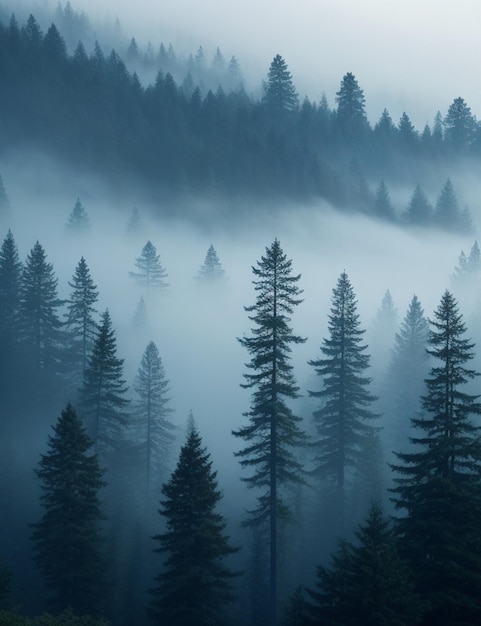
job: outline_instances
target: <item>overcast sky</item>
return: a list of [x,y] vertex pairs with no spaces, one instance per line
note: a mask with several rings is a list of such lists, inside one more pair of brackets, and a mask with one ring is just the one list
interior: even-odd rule
[[125,33],[134,35],[139,41],[150,39],[154,45],[171,40],[175,47],[187,44],[194,53],[200,44],[208,51],[219,45],[226,56],[236,55],[245,73],[259,85],[275,53],[280,53],[286,60],[299,93],[317,101],[324,92],[332,107],[342,76],[349,71],[354,73],[365,93],[369,117],[374,123],[386,105],[395,122],[405,110],[419,129],[430,123],[438,109],[444,114],[455,97],[462,96],[477,117],[481,119],[481,89],[478,78],[478,63],[481,58],[481,37],[478,32],[481,21],[481,2],[476,0],[309,0],[164,0],[71,0],[72,7],[102,19],[118,15]]

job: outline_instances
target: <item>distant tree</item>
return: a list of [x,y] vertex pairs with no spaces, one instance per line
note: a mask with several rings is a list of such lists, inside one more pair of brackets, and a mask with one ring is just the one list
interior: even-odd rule
[[397,134],[397,130],[389,113],[387,109],[384,109],[379,120],[374,127],[374,135],[379,139],[386,141],[391,139]]
[[145,329],[148,323],[148,314],[146,305],[143,296],[141,296],[138,303],[133,315],[132,324],[133,329],[138,330]]
[[448,178],[437,200],[434,216],[436,223],[442,227],[457,232],[465,232],[465,221],[461,212],[459,206],[455,193],[454,188],[449,178]]
[[368,123],[365,108],[365,98],[363,90],[360,87],[353,73],[349,72],[342,79],[339,90],[336,94],[337,112],[337,116],[341,129],[350,135],[355,135],[366,130]]
[[366,519],[356,533],[356,542],[341,541],[337,550],[331,557],[331,561],[328,567],[318,566],[316,590],[307,589],[311,600],[307,609],[310,619],[303,624],[325,624],[331,626],[395,626],[411,626],[417,623],[420,613],[419,602],[415,594],[411,573],[406,562],[402,560],[397,551],[395,536],[379,505],[372,504]]
[[98,293],[97,288],[93,281],[86,260],[82,256],[75,269],[72,281],[68,283],[72,290],[67,302],[66,329],[69,340],[69,359],[75,376],[78,381],[82,381],[87,365],[87,358],[92,349],[96,330],[96,323],[93,317],[97,310],[93,307],[98,300]]
[[161,502],[160,514],[166,519],[165,531],[153,537],[160,545],[154,551],[167,554],[162,571],[155,579],[157,586],[150,591],[153,597],[149,613],[156,624],[168,624],[172,626],[184,626],[191,623],[200,626],[225,626],[226,620],[223,610],[225,605],[234,598],[231,583],[236,574],[229,570],[224,562],[225,558],[237,551],[230,544],[225,532],[226,523],[222,515],[215,511],[222,496],[217,485],[216,472],[212,470],[212,463],[195,426],[191,425],[184,445],[181,449],[177,466],[170,479],[162,488],[164,498]]
[[393,205],[392,205],[389,193],[384,181],[381,182],[376,192],[374,203],[374,212],[375,216],[390,220],[392,220],[395,218],[395,214]]
[[313,413],[318,437],[315,444],[315,473],[329,485],[334,499],[334,514],[339,524],[344,523],[348,479],[360,474],[364,449],[372,437],[372,421],[378,417],[370,408],[376,398],[369,391],[371,380],[366,374],[369,367],[369,356],[366,352],[368,346],[362,343],[364,332],[361,328],[354,291],[346,273],[340,275],[332,296],[332,305],[328,323],[329,338],[324,339],[321,348],[323,358],[309,361],[322,381],[322,389],[315,391],[309,391],[309,395],[322,401],[321,407]]
[[211,244],[208,249],[204,262],[199,271],[197,277],[198,281],[205,283],[217,283],[225,281],[225,273],[214,246]]
[[10,204],[9,200],[3,181],[1,174],[0,177],[0,223],[4,222],[8,218],[10,214]]
[[25,351],[29,356],[32,365],[35,369],[53,372],[58,372],[61,353],[61,331],[62,323],[59,318],[58,310],[63,303],[58,297],[57,288],[58,280],[55,276],[53,265],[47,261],[46,253],[41,244],[37,241],[27,257],[21,278],[20,299],[20,310],[21,340]]
[[268,522],[269,544],[270,583],[269,602],[271,623],[275,624],[276,619],[277,589],[278,519],[286,517],[287,509],[281,493],[281,487],[302,482],[302,467],[295,455],[296,449],[305,444],[305,435],[300,427],[301,419],[294,414],[286,401],[297,398],[299,389],[295,381],[289,356],[293,344],[302,343],[306,340],[294,334],[289,324],[294,308],[302,301],[299,297],[302,292],[297,284],[301,275],[292,275],[292,261],[288,260],[276,238],[256,266],[252,268],[255,278],[253,282],[257,295],[255,304],[245,308],[255,326],[252,330],[252,336],[238,339],[252,357],[248,365],[249,373],[244,374],[244,388],[254,388],[251,409],[243,415],[249,419],[249,424],[233,432],[234,436],[244,439],[248,446],[236,453],[242,466],[253,470],[253,474],[243,479],[249,487],[262,490],[256,509],[252,511],[248,524],[259,525]]
[[67,222],[66,227],[68,231],[74,233],[78,233],[87,232],[90,228],[90,224],[88,215],[84,207],[80,202],[79,197],[77,199],[71,213],[70,214]]
[[298,106],[298,96],[294,87],[291,74],[285,61],[278,53],[274,58],[270,65],[266,82],[264,86],[264,92],[263,101],[273,115],[277,115],[296,110]]
[[92,351],[89,358],[82,388],[80,390],[80,413],[93,440],[96,452],[106,453],[116,449],[123,440],[122,432],[126,422],[125,410],[129,402],[126,397],[127,388],[123,379],[123,359],[118,359],[115,334],[109,313],[107,309],[101,316],[101,321],[98,327]]
[[419,184],[417,184],[406,211],[406,219],[409,224],[416,225],[425,226],[431,223],[433,215],[433,210],[427,198]]
[[379,380],[381,372],[384,372],[389,360],[399,322],[399,317],[390,290],[387,289],[383,297],[369,331],[369,344],[371,352],[371,363],[373,368],[374,376]]
[[473,355],[473,343],[465,337],[466,326],[456,300],[449,291],[445,292],[431,322],[428,352],[435,361],[426,382],[426,391],[422,399],[423,413],[411,419],[416,435],[410,438],[415,450],[397,454],[397,463],[393,467],[397,474],[393,495],[395,507],[403,513],[396,522],[403,551],[409,558],[416,576],[417,588],[425,601],[423,625],[477,624],[481,618],[481,496],[481,446],[479,434],[480,427],[472,420],[481,414],[480,396],[467,393],[465,386],[480,374],[467,366]]
[[169,382],[166,377],[161,358],[154,342],[150,341],[143,354],[134,387],[138,397],[135,405],[136,415],[139,422],[139,434],[143,456],[145,460],[144,466],[145,482],[147,493],[155,485],[159,485],[164,482],[169,464],[169,457],[172,444],[175,438],[173,432],[175,428],[169,418],[173,411],[169,406],[169,399],[167,395],[169,390]]
[[22,265],[20,261],[16,244],[11,230],[9,230],[2,244],[0,251],[0,362],[7,364],[11,359],[13,347],[19,339],[19,321]]
[[138,234],[141,230],[141,226],[142,222],[140,212],[138,208],[134,206],[128,220],[127,225],[127,233],[130,235]]
[[419,137],[418,133],[414,127],[408,115],[404,111],[398,125],[398,136],[400,144],[403,148],[410,150],[414,150],[418,146],[419,142]]
[[140,257],[136,258],[136,266],[139,271],[129,273],[132,278],[134,278],[139,285],[148,289],[164,289],[169,285],[165,281],[167,274],[160,261],[160,255],[158,255],[155,247],[149,240],[142,249]]
[[445,141],[452,150],[466,152],[474,141],[477,125],[475,117],[472,115],[470,107],[466,103],[462,97],[457,97],[450,106],[444,120],[444,133]]
[[228,64],[226,73],[226,77],[227,89],[234,91],[240,91],[243,87],[243,80],[241,68],[238,59],[234,56],[232,56]]
[[458,286],[473,286],[474,281],[480,278],[481,272],[481,253],[477,241],[474,241],[468,256],[462,250],[458,258],[458,264],[455,268],[452,277],[453,283]]
[[101,545],[100,524],[102,517],[98,492],[105,485],[96,455],[89,454],[92,443],[70,403],[62,412],[53,429],[53,436],[49,436],[48,451],[41,459],[36,473],[41,482],[42,492],[41,500],[44,512],[40,521],[33,525],[34,530],[32,535],[36,562],[42,573],[48,590],[53,596],[53,606],[57,609],[71,608],[80,612],[95,612],[99,609],[105,587],[105,561],[102,555]]

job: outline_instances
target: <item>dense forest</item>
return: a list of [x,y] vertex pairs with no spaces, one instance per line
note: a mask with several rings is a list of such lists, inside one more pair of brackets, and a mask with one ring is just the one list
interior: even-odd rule
[[111,37],[120,51],[106,50],[87,18],[66,3],[44,29],[32,14],[22,22],[0,9],[0,164],[0,597],[0,624],[24,626],[131,626],[141,624],[180,626],[357,626],[449,626],[481,623],[480,291],[481,251],[474,237],[477,213],[467,208],[460,170],[477,166],[481,156],[481,126],[461,96],[420,132],[405,113],[396,125],[385,109],[376,125],[368,123],[364,92],[350,71],[341,78],[334,107],[300,98],[285,60],[277,53],[267,71],[260,98],[250,95],[236,56],[226,62],[219,48],[210,63],[201,48],[185,57],[164,43],[142,49],[134,38]]

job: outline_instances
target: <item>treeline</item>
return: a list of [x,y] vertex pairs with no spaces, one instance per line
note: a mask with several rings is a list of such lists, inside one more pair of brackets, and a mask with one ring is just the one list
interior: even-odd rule
[[[324,198],[335,206],[408,223],[424,221],[406,207],[392,207],[386,182],[408,182],[421,190],[434,168],[452,168],[462,158],[480,158],[481,130],[467,103],[458,96],[443,117],[439,112],[431,124],[418,132],[405,112],[397,124],[385,109],[374,127],[367,121],[364,92],[351,72],[343,76],[336,98],[336,107],[331,108],[324,97],[318,103],[300,99],[284,58],[276,54],[269,68],[262,99],[256,100],[244,91],[235,59],[227,67],[220,51],[214,60],[218,85],[208,88],[206,62],[202,49],[193,57],[184,79],[176,81],[172,74],[173,53],[161,48],[155,58],[162,65],[153,83],[144,86],[115,50],[105,53],[98,41],[90,55],[80,41],[72,54],[68,53],[66,43],[54,23],[43,33],[33,15],[21,26],[14,17],[0,26],[0,78],[5,89],[0,104],[0,127],[3,157],[11,150],[35,147],[68,162],[79,171],[94,171],[121,189],[139,182],[157,199],[182,194],[233,196],[247,198]],[[471,227],[456,205],[454,222],[443,221],[442,211],[431,211],[424,222],[464,232]],[[126,52],[127,64],[144,63],[134,40]]]
[[[0,374],[2,467],[0,487],[6,513],[2,517],[2,572],[0,579],[0,618],[26,624],[12,614],[12,598],[25,613],[74,611],[87,624],[104,615],[115,624],[278,624],[301,626],[324,624],[478,624],[481,615],[479,569],[481,561],[481,454],[478,419],[481,409],[476,392],[477,371],[469,365],[475,354],[456,298],[446,290],[431,320],[426,319],[420,300],[414,295],[400,326],[388,292],[366,342],[353,285],[344,271],[333,288],[326,335],[311,362],[310,405],[302,404],[290,353],[307,339],[292,328],[291,319],[302,302],[302,281],[276,238],[253,268],[253,302],[246,307],[252,329],[239,340],[249,356],[242,385],[252,398],[233,435],[239,442],[240,475],[256,497],[244,521],[247,527],[242,546],[228,536],[215,465],[191,413],[186,435],[179,435],[172,419],[173,402],[159,349],[149,341],[129,390],[110,311],[97,312],[99,292],[83,256],[69,281],[70,295],[61,300],[54,268],[38,241],[22,263],[12,234],[9,230],[0,249]],[[148,240],[133,263],[131,279],[140,285],[146,297],[158,293],[169,298],[166,272],[152,243]],[[468,253],[462,252],[452,277],[454,288],[471,290],[481,276],[480,252],[476,241]],[[225,273],[214,247],[210,246],[196,279],[209,297],[225,286]],[[71,236],[85,237],[89,218],[78,200],[67,223]],[[24,487],[34,469],[40,490]],[[43,623],[76,623],[67,614]],[[175,439],[183,442],[177,459],[172,458]],[[381,354],[387,342],[394,347],[388,356]],[[38,440],[48,442],[40,457]],[[30,524],[29,542],[22,529]],[[142,310],[134,323],[142,325]]]

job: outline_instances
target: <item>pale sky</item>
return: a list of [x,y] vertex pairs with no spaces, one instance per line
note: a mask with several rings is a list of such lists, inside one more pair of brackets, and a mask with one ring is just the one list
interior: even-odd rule
[[474,0],[300,0],[296,2],[284,0],[156,0],[71,0],[72,7],[102,20],[118,16],[126,34],[135,36],[139,42],[150,40],[154,46],[172,41],[174,47],[187,45],[194,54],[200,44],[208,51],[219,45],[227,58],[234,54],[253,84],[260,84],[274,55],[280,53],[286,60],[299,93],[318,101],[324,92],[332,107],[342,76],[349,71],[354,73],[365,93],[368,114],[372,122],[377,121],[385,105],[396,123],[404,110],[419,129],[430,123],[438,109],[444,114],[455,97],[462,96],[477,117],[481,120],[481,88],[478,65],[481,59],[481,1]]

